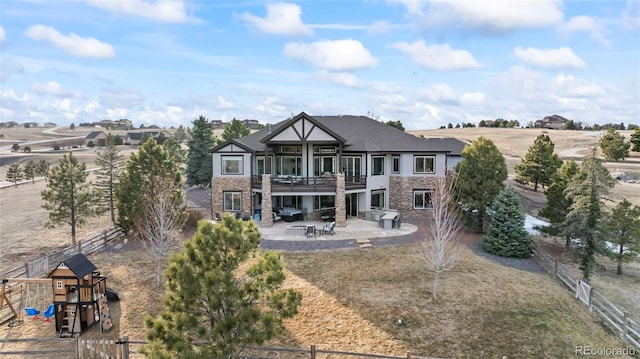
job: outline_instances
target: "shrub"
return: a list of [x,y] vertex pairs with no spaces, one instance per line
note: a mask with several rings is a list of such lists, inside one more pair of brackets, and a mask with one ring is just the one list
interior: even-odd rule
[[14,151],[18,151],[20,149],[20,145],[16,143],[15,142],[12,146],[12,150]]
[[53,150],[57,151],[60,150],[60,145],[56,143],[56,144],[53,145]]
[[188,211],[187,209],[187,218],[184,224],[183,229],[183,230],[187,230],[195,228],[197,228],[198,222],[199,221],[204,218],[204,215],[198,210],[193,209],[189,209]]
[[90,141],[87,142],[87,147],[92,148],[96,146],[94,142],[90,140]]
[[31,148],[29,146],[25,146],[23,149],[23,152],[28,153],[32,152],[31,151]]

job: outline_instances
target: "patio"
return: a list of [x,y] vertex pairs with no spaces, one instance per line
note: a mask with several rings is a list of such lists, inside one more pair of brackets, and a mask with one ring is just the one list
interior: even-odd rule
[[[413,233],[418,229],[415,225],[407,223],[402,223],[401,228],[386,230],[380,227],[377,222],[354,218],[349,218],[346,227],[334,227],[335,234],[319,234],[320,230],[329,224],[321,221],[298,221],[293,223],[281,221],[274,222],[273,227],[263,227],[258,224],[263,239],[268,240],[305,240],[309,241],[320,240],[338,240],[353,239],[351,240],[401,236]],[[316,235],[307,236],[304,229],[311,224],[316,227]],[[300,230],[292,230],[292,226],[299,226]]]

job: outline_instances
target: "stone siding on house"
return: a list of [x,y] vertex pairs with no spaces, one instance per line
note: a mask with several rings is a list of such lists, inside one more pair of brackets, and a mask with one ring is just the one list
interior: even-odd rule
[[242,214],[252,216],[251,209],[251,177],[212,177],[212,213],[224,213],[223,192],[242,192]]
[[427,209],[413,209],[413,190],[418,189],[433,189],[433,182],[436,177],[411,177],[391,176],[389,180],[389,208],[399,210],[405,218],[420,218],[425,216],[429,210]]

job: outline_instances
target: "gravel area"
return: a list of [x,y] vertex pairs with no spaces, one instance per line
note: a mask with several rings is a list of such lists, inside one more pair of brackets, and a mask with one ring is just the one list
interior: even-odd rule
[[533,257],[527,258],[511,258],[503,257],[491,254],[485,251],[481,242],[469,243],[469,248],[473,250],[476,254],[492,261],[501,265],[522,270],[525,271],[535,273],[547,273],[544,269]]

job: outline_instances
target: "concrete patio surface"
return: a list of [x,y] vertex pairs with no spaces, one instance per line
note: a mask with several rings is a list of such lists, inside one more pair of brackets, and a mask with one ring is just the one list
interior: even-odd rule
[[271,227],[264,227],[258,224],[263,240],[318,241],[345,240],[347,239],[352,240],[403,236],[413,233],[418,229],[415,225],[403,222],[400,229],[385,230],[379,227],[377,222],[368,221],[361,219],[352,218],[347,220],[347,227],[334,227],[335,234],[331,235],[327,234],[321,235],[318,232],[316,236],[305,236],[302,229],[299,235],[287,234],[287,227],[291,225],[298,226],[311,225],[315,225],[317,232],[329,223],[318,221],[300,221],[290,222],[278,221]]

